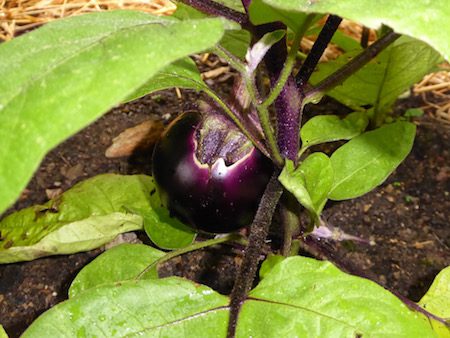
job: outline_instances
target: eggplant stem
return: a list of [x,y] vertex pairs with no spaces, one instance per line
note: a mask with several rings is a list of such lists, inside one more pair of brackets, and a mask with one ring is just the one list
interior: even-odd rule
[[279,170],[275,170],[269,182],[261,199],[256,215],[250,228],[250,232],[248,241],[248,245],[245,250],[244,256],[230,296],[230,315],[228,325],[227,338],[235,337],[239,314],[241,307],[245,300],[255,278],[257,269],[268,233],[276,207],[283,192],[283,188],[281,184],[278,180]]

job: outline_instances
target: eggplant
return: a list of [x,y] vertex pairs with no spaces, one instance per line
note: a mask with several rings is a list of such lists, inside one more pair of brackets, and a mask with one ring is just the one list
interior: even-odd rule
[[202,115],[198,112],[189,112],[181,115],[170,124],[154,148],[153,159],[153,176],[163,204],[173,215],[196,230],[212,233],[225,233],[234,231],[251,224],[262,195],[273,171],[273,163],[256,149],[236,127],[223,116],[215,114]]

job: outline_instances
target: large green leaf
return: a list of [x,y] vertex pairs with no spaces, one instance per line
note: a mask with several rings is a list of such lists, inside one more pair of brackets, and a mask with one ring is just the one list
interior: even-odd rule
[[[302,257],[293,257],[282,260],[278,257],[271,257],[262,265],[265,272],[262,282],[250,293],[250,298],[244,302],[238,321],[237,337],[335,337],[354,337],[358,335],[373,337],[436,337],[427,319],[421,314],[411,311],[395,296],[371,281],[343,273],[330,263]],[[62,331],[66,337],[85,336],[120,337],[124,336],[203,337],[225,337],[229,311],[227,298],[206,287],[178,278],[165,278],[134,281],[122,281],[90,288],[44,313],[25,332],[24,337],[59,336]]]
[[[99,256],[81,270],[71,284],[69,291],[69,297],[74,297],[89,289],[105,284],[111,284],[136,278],[145,268],[166,254],[165,253],[147,245],[139,244],[129,244],[125,243],[110,249]],[[144,276],[146,278],[158,278],[157,271],[154,269]]]
[[[301,332],[298,336],[317,337],[355,337],[357,333],[363,337],[407,337],[411,338],[436,337],[426,317],[410,310],[396,297],[374,282],[344,273],[328,262],[324,262],[304,257],[291,257],[282,261],[270,270],[256,288],[249,293],[251,298],[267,301],[265,318],[270,317],[270,326],[263,320],[253,324],[252,331],[255,336],[267,336],[260,334],[266,330],[274,334],[269,336],[277,337],[275,328],[282,328],[283,336],[292,336],[293,332]],[[251,311],[247,307],[250,302],[244,305],[242,316]],[[292,328],[288,330],[289,324],[288,320],[292,320]],[[261,318],[261,309],[259,308],[259,318]]]
[[309,211],[316,223],[319,221],[320,214],[327,200],[327,197],[333,184],[333,169],[329,157],[322,153],[313,153],[304,160],[298,168],[294,168],[292,161],[287,161],[279,178],[284,187],[293,194],[302,205]]
[[396,122],[365,133],[358,136],[336,150],[332,155],[330,159],[334,172],[334,183],[328,198],[334,200],[343,200],[358,197],[370,191],[382,183],[404,159],[411,150],[413,143],[416,129],[414,124],[407,122]]
[[154,186],[151,178],[143,175],[125,176],[107,174],[94,177],[78,184],[60,196],[42,205],[38,205],[19,211],[8,216],[0,222],[0,263],[29,260],[48,255],[70,253],[92,249],[108,242],[120,233],[139,229],[143,227],[142,217],[125,211],[128,206],[135,206],[143,209],[150,208],[150,193]]
[[192,242],[196,234],[178,221],[169,217],[167,210],[162,207],[152,178],[144,175],[126,176],[106,174],[94,177],[78,184],[60,196],[44,204],[31,207],[14,213],[3,219],[0,223],[0,263],[7,263],[25,260],[31,260],[39,257],[58,254],[65,254],[94,249],[114,239],[118,234],[139,229],[143,229],[143,225],[156,231],[163,229],[163,244],[171,243],[174,247],[184,246]]
[[220,19],[205,19],[182,21],[168,17],[158,17],[139,12],[125,11],[113,11],[72,17],[50,23],[39,29],[0,45],[0,138],[3,142],[0,151],[0,211],[10,205],[24,187],[46,152],[66,138],[92,122],[113,106],[124,100],[145,83],[160,70],[176,60],[194,52],[199,52],[215,45],[221,38],[224,32],[224,22]]
[[[401,94],[408,90],[411,85],[419,81],[423,76],[432,71],[439,60],[439,55],[425,43],[402,36],[395,44],[384,51],[374,60],[366,65],[352,76],[347,79],[343,84],[332,89],[326,94],[357,110],[360,106],[369,105],[373,106],[376,114],[382,114],[391,109],[392,105]],[[350,52],[329,63],[319,65],[318,69],[311,78],[311,82],[315,84],[347,63],[356,53]]]
[[411,36],[428,43],[438,51],[448,60],[450,59],[450,41],[447,36],[450,36],[450,7],[447,0],[417,0],[413,1],[407,0],[395,0],[397,1],[383,0],[376,1],[370,0],[313,0],[261,0],[266,4],[271,6],[275,9],[287,12],[332,13],[363,24],[368,27],[377,28],[384,24],[392,28],[399,33]]
[[366,112],[354,112],[342,119],[335,115],[325,115],[315,116],[306,122],[302,127],[300,132],[302,144],[302,150],[314,145],[329,142],[341,140],[348,140],[357,136],[363,132],[367,126],[369,121]]
[[21,337],[82,337],[86,336],[95,337],[117,337],[132,336],[155,337],[225,337],[228,314],[226,307],[228,299],[207,287],[198,285],[179,278],[168,278],[133,281],[123,281],[117,284],[111,284],[90,289],[71,299],[56,306],[39,317]]

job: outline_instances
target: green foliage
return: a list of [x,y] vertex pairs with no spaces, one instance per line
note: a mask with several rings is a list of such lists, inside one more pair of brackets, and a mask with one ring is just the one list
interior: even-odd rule
[[77,296],[54,307],[39,317],[21,337],[59,337],[63,331],[65,337],[93,336],[108,337],[140,336],[151,337],[184,337],[188,332],[191,337],[225,337],[228,311],[224,308],[227,304],[227,298],[206,287],[178,278],[169,278],[160,280],[121,281],[120,283],[104,285],[89,289]]
[[152,238],[157,246],[161,237],[161,246],[165,247],[169,243],[175,248],[184,246],[192,242],[195,237],[195,233],[175,219],[169,217],[166,209],[162,208],[160,200],[151,177],[142,175],[128,176],[105,174],[87,180],[76,185],[60,196],[44,204],[31,207],[9,215],[0,222],[1,239],[0,244],[0,263],[7,263],[25,260],[30,260],[49,255],[74,253],[94,249],[112,240],[120,233],[146,228],[161,234],[160,237]]
[[[269,302],[272,308],[277,308],[277,312],[271,314],[271,322],[264,325],[264,321],[257,321],[254,332],[260,332],[265,329],[270,331],[269,324],[275,328],[284,329],[288,324],[285,318],[291,319],[296,324],[294,332],[305,332],[304,336],[336,337],[347,336],[354,336],[359,333],[363,336],[385,337],[435,337],[427,319],[421,314],[411,311],[396,297],[377,284],[368,280],[343,273],[329,262],[323,262],[303,257],[292,257],[284,260],[273,268],[249,295],[254,298]],[[298,318],[293,313],[292,309],[296,311]]]
[[[408,309],[399,299],[371,281],[343,273],[330,263],[303,257],[293,257],[284,259],[274,256],[263,264],[263,279],[250,294],[251,298],[245,301],[238,320],[237,337],[253,337],[308,336],[333,337],[363,335],[378,337],[386,336],[411,337],[436,337],[427,319],[422,315]],[[110,284],[94,285],[66,301],[57,305],[42,315],[28,328],[23,337],[56,336],[62,331],[68,337],[84,335],[115,336],[135,335],[176,337],[181,336],[204,337],[225,337],[228,318],[228,298],[206,287],[178,278],[127,280],[129,276],[116,270]],[[102,269],[99,260],[92,263],[95,268]],[[101,262],[105,264],[115,264],[112,259]],[[95,269],[89,269],[90,276],[95,276]],[[123,262],[116,265],[128,270]],[[123,260],[123,255],[117,255],[116,260]],[[121,275],[125,276],[124,280],[119,281]]]
[[432,319],[431,323],[434,329],[438,334],[440,338],[450,338],[450,325],[449,321],[450,315],[450,267],[447,267],[440,272],[435,278],[431,286],[428,291],[419,302],[419,305],[433,314],[447,320],[448,325],[446,326],[442,323]]
[[334,183],[328,198],[335,200],[343,200],[358,197],[370,191],[382,183],[405,158],[411,150],[413,143],[416,129],[414,124],[406,122],[395,122],[357,136],[335,151],[330,158],[334,173]]
[[431,286],[426,294],[422,298],[419,303],[423,308],[432,313],[443,318],[450,318],[450,266],[441,271],[435,278]]
[[313,153],[304,160],[298,168],[294,168],[292,161],[287,161],[279,179],[283,186],[294,195],[297,199],[310,213],[314,221],[318,224],[320,214],[327,200],[328,195],[333,185],[333,178],[334,174],[330,159],[328,156],[322,153]]
[[321,115],[313,117],[304,124],[300,132],[302,144],[301,152],[313,145],[341,140],[349,140],[361,134],[366,128],[368,124],[368,118],[366,112],[354,112],[341,119],[335,115]]
[[[69,290],[69,297],[72,298],[90,289],[106,284],[111,284],[117,282],[134,279],[149,265],[164,256],[164,252],[142,244],[122,244],[108,250],[82,269],[73,281]],[[158,276],[156,269],[152,269],[149,273],[145,274],[144,278],[157,278]]]
[[[439,54],[422,42],[408,38],[402,37],[384,51],[375,59],[346,80],[342,85],[331,90],[326,94],[355,109],[359,109],[363,106],[369,105],[374,108],[375,118],[378,124],[382,124],[386,112],[390,111],[396,99],[429,72],[433,70],[439,59]],[[357,53],[350,52],[331,62],[320,64],[317,71],[312,75],[311,82],[316,84],[348,62]]]
[[137,206],[143,209],[150,208],[150,191],[154,188],[151,178],[142,175],[128,176],[105,174],[87,180],[76,185],[60,196],[42,205],[37,205],[9,215],[0,222],[1,239],[0,244],[0,262],[4,263],[25,260],[29,260],[48,255],[71,253],[93,249],[112,240],[117,234],[142,228],[142,217],[126,212],[127,206]]
[[[262,2],[271,8],[275,13],[282,12],[287,12],[291,15],[296,15],[293,13],[332,13],[363,24],[368,27],[378,29],[384,24],[392,28],[396,32],[414,37],[427,43],[437,50],[448,60],[450,59],[450,42],[448,38],[450,35],[450,7],[447,0],[434,0],[431,2],[427,0],[418,0],[414,1],[404,0],[398,0],[394,1],[386,0],[375,1],[369,0],[319,0],[315,1],[307,0],[262,0]],[[289,20],[283,20],[287,25]]]
[[280,9],[275,9],[266,5],[263,0],[252,0],[249,9],[249,13],[251,22],[256,25],[259,25],[272,22],[281,21],[294,31],[297,31],[301,28],[307,17],[306,13],[291,11]]
[[2,142],[0,153],[0,211],[9,206],[22,190],[46,152],[71,135],[92,122],[113,106],[123,101],[144,84],[159,71],[174,61],[189,54],[207,49],[219,41],[224,33],[224,25],[222,19],[206,19],[183,21],[168,17],[158,17],[138,12],[124,11],[113,11],[72,17],[50,23],[39,29],[0,45],[0,121],[0,135]]
[[185,57],[167,66],[153,77],[130,96],[125,101],[131,101],[138,98],[156,91],[177,87],[182,88],[193,89],[197,91],[203,90],[206,86],[201,77],[200,73],[193,60],[188,57]]

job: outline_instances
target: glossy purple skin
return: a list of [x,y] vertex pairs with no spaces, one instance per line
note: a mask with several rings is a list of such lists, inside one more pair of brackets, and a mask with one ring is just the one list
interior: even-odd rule
[[162,202],[174,216],[196,229],[212,233],[222,233],[231,232],[251,224],[261,197],[273,171],[272,162],[259,152],[256,148],[237,162],[229,166],[225,165],[223,159],[217,160],[211,167],[198,161],[195,154],[196,148],[195,134],[200,122],[200,115],[196,113],[187,113],[182,115],[171,124],[155,147],[153,158],[153,174]]

